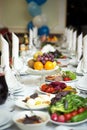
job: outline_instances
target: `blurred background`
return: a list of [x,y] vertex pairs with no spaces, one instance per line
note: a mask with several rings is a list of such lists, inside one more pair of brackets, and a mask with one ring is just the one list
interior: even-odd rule
[[[6,27],[11,31],[13,31],[17,33],[24,33],[28,31],[31,21],[35,26],[42,27],[40,26],[45,25],[50,29],[50,33],[53,34],[61,34],[63,33],[66,26],[71,27],[78,29],[78,33],[84,32],[82,33],[86,34],[87,32],[87,17],[86,19],[87,13],[87,0],[54,0],[56,1],[50,0],[8,0],[4,1],[0,0],[0,28],[5,27]],[[33,10],[33,7],[37,7],[37,11]],[[32,7],[31,4],[33,1],[34,5]],[[43,21],[45,22],[41,25],[41,22]],[[45,20],[42,20],[42,16],[43,18]],[[37,5],[37,6],[35,5],[36,3]],[[38,22],[38,26],[37,24]]]

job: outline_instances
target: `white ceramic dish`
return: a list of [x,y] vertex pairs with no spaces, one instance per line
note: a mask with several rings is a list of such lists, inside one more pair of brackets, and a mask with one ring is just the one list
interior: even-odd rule
[[[79,125],[83,123],[87,122],[87,119],[85,119],[85,120],[77,122],[71,123],[66,123],[60,122],[56,122],[52,120],[50,120],[51,122],[57,125],[61,125],[68,126],[72,126]],[[83,129],[82,128],[82,130],[83,130]]]
[[35,70],[29,67],[26,72],[29,73],[27,72],[37,75],[42,75],[49,74],[57,70],[58,68],[58,67],[57,65],[54,69],[50,70]]
[[24,124],[17,121],[17,120],[25,117],[25,115],[31,116],[31,112],[29,111],[24,111],[16,113],[13,117],[13,122],[22,130],[44,130],[44,128],[49,120],[50,120],[50,116],[49,115],[47,112],[37,111],[33,111],[35,114],[36,115],[42,118],[44,121],[40,123],[32,124]]
[[[41,94],[37,97],[39,98],[33,99],[29,99],[27,103],[23,102],[24,99],[26,99],[26,97],[16,100],[15,103],[16,106],[21,108],[24,109],[29,110],[29,108],[36,110],[43,109],[47,108],[48,107],[52,97],[53,97],[53,96],[49,94],[50,95],[41,95]],[[46,102],[46,103],[45,104],[45,102]]]
[[77,89],[82,90],[83,90],[87,91],[87,85],[86,87],[87,83],[87,75],[84,76],[78,81],[76,85]]
[[4,110],[0,110],[0,127],[8,123],[11,119],[11,115],[9,111]]
[[14,124],[12,123],[14,122],[10,121],[4,125],[0,127],[0,130],[4,130],[12,126]]
[[83,126],[79,127],[81,126],[72,127],[68,126],[64,126],[60,125],[61,126],[58,126],[54,129],[57,130],[86,130],[87,128],[85,126],[81,127]]

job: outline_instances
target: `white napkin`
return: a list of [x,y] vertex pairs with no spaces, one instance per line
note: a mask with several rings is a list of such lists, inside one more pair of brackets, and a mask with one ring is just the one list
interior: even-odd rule
[[6,82],[8,86],[9,90],[16,90],[21,88],[25,86],[19,82],[14,75],[14,74],[10,68],[7,70],[5,70],[5,76]]
[[79,63],[77,67],[77,68],[76,72],[84,74],[85,73],[87,73],[87,34],[83,39],[83,57]]
[[33,30],[31,28],[29,31],[29,49],[32,49],[33,45]]
[[33,30],[33,37],[36,38],[39,36],[37,35],[38,33],[37,34],[38,30],[37,27],[34,27]]
[[12,34],[12,58],[18,58],[19,56],[19,39],[13,32]]
[[6,66],[4,67],[9,68],[9,45],[7,41],[6,41],[2,35],[0,35],[1,49],[2,54],[1,57],[1,66],[3,67]]
[[56,51],[55,50],[55,48],[51,45],[48,44],[44,46],[41,50],[43,53],[47,53],[51,51],[52,52]]
[[83,34],[81,33],[77,38],[77,50],[76,55],[78,63],[79,62],[82,55],[82,46]]
[[71,51],[72,49],[72,45],[73,33],[73,29],[68,29],[68,40],[67,38],[68,42],[67,40],[68,44],[68,50]]
[[13,69],[14,67],[17,71],[18,70],[22,69],[23,65],[23,61],[22,60],[19,56],[19,39],[13,32],[12,34],[12,55],[13,65]]
[[72,51],[75,55],[76,51],[76,47],[77,35],[77,31],[74,31],[72,35],[73,35],[72,38]]
[[85,73],[87,73],[87,34],[83,39],[83,68],[82,68]]

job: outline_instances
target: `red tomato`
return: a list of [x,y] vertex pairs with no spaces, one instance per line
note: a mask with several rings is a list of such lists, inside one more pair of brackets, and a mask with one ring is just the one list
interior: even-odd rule
[[58,120],[56,121],[61,122],[65,122],[66,120],[64,115],[58,115]]
[[72,118],[72,114],[71,113],[67,113],[65,114],[64,114],[66,121],[70,120]]
[[70,81],[72,79],[68,77],[64,77],[63,80],[66,81]]
[[85,109],[86,108],[82,107],[78,109],[78,113],[81,113],[85,111]]
[[71,112],[72,116],[74,116],[78,114],[78,112],[79,111],[75,110]]
[[47,91],[46,90],[48,86],[45,84],[44,83],[41,87],[42,92],[43,91]]

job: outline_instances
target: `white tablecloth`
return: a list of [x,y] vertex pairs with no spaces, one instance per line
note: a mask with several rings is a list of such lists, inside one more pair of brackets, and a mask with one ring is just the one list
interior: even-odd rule
[[[27,75],[25,76],[21,76],[21,81],[24,85],[25,83],[25,88],[23,92],[20,93],[21,96],[23,93],[24,97],[25,95],[29,95],[35,92],[36,92],[36,88],[38,87],[40,81],[40,77],[38,76]],[[6,109],[7,110],[8,108],[9,112],[13,106],[14,108],[14,101],[10,99],[8,99],[5,104],[1,105],[0,104],[0,109]],[[56,127],[59,126],[52,123],[50,121],[46,126],[44,130],[47,129],[48,130],[52,130]],[[8,130],[19,130],[19,128],[14,124],[10,127],[5,129]],[[11,112],[14,116],[15,112],[21,111],[25,111],[24,110],[15,106],[15,111]],[[70,83],[71,85],[75,86],[76,82],[77,81]],[[73,69],[70,65],[68,69],[70,68],[72,70],[76,69],[74,67]],[[83,123],[82,125],[86,125],[87,127],[87,123]],[[16,96],[12,97],[15,99]],[[81,76],[77,77],[80,78],[80,77]]]

